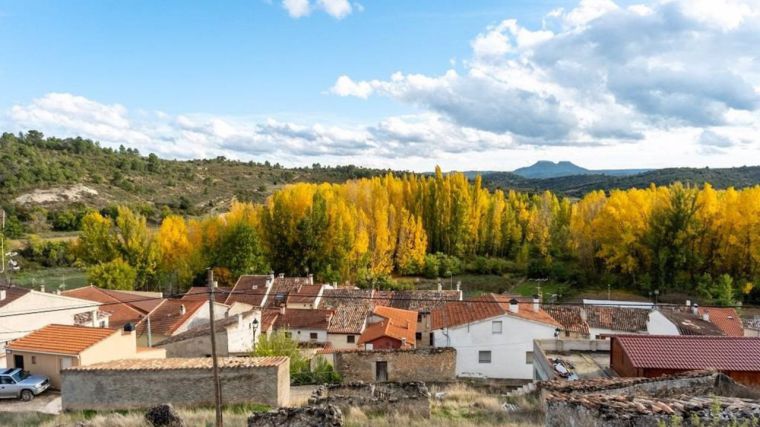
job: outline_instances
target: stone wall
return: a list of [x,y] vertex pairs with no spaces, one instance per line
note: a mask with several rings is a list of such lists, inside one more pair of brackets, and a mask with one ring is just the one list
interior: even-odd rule
[[456,350],[452,348],[425,348],[421,349],[401,350],[383,350],[334,352],[334,367],[347,383],[356,381],[371,382],[376,381],[376,362],[387,362],[388,381],[393,382],[418,381],[425,382],[445,382],[454,381],[456,374]]
[[310,405],[334,405],[342,410],[346,410],[351,407],[357,407],[368,413],[379,413],[386,414],[394,412],[405,414],[415,414],[425,417],[430,417],[430,394],[425,384],[420,382],[395,383],[395,382],[371,384],[359,382],[355,383],[339,384],[321,386],[316,389],[309,400]]
[[[113,369],[81,370],[71,369],[63,371],[62,402],[63,410],[89,410],[148,408],[160,403],[167,403],[180,406],[213,405],[215,397],[212,370],[208,368],[194,369]],[[275,407],[288,405],[290,385],[289,365],[287,362],[276,366],[237,367],[224,367],[219,370],[223,401],[226,404],[243,403],[260,403]]]

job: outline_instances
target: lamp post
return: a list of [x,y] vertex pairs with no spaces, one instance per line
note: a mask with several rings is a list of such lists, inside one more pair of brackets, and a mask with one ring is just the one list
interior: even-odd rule
[[256,332],[258,328],[259,322],[255,317],[252,323],[253,335],[253,339],[252,352],[255,352],[256,342]]

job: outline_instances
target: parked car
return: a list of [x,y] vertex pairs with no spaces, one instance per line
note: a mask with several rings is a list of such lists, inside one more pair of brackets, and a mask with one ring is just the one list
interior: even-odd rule
[[27,372],[17,368],[0,369],[0,398],[20,398],[25,401],[31,401],[36,396],[48,389],[50,385],[49,378],[44,376],[32,375]]

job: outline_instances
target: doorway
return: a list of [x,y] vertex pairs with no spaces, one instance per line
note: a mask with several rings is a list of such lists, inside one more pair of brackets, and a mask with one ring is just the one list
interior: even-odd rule
[[379,382],[387,382],[388,380],[387,366],[387,362],[385,361],[377,361],[376,364],[376,381]]
[[20,368],[18,369],[24,370],[24,359],[23,355],[14,355],[14,364],[15,368]]

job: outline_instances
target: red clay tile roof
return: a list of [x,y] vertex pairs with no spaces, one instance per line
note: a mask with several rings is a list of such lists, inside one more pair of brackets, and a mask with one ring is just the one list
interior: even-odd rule
[[0,308],[20,298],[31,291],[28,289],[14,286],[0,285],[0,291],[5,291],[5,298],[0,301]]
[[491,294],[491,296],[494,300],[498,301],[500,306],[504,309],[506,314],[510,316],[550,325],[554,327],[559,327],[563,326],[543,310],[539,306],[538,311],[535,311],[532,301],[519,301],[518,306],[518,312],[516,313],[509,311],[509,301],[514,298],[512,297],[504,295]]
[[542,308],[553,318],[562,325],[563,330],[588,336],[590,334],[588,324],[583,318],[581,313],[582,307],[573,306],[544,305]]
[[268,332],[273,326],[275,321],[279,315],[279,309],[266,309],[262,311],[261,322],[261,332],[264,333]]
[[270,308],[277,307],[282,304],[286,304],[289,294],[296,291],[301,287],[309,284],[309,279],[305,277],[275,277],[273,284],[268,297],[265,303],[266,307]]
[[698,311],[700,315],[707,313],[709,316],[709,321],[714,324],[724,332],[728,336],[733,336],[740,337],[744,336],[744,328],[740,317],[734,308],[723,308],[711,307],[709,308],[699,308]]
[[287,308],[284,314],[280,313],[274,321],[274,329],[300,329],[323,330],[327,330],[332,313],[332,310],[312,309],[293,309]]
[[31,333],[22,338],[13,341],[8,344],[6,348],[16,351],[27,351],[45,353],[67,354],[76,355],[112,335],[116,333],[121,333],[117,330],[108,328],[94,328],[88,327],[51,324],[41,329]]
[[462,325],[503,315],[504,311],[500,305],[495,303],[492,298],[485,296],[457,302],[450,302],[443,306],[431,311],[431,325],[432,329],[438,329]]
[[378,306],[373,309],[372,314],[384,318],[382,321],[368,325],[358,340],[359,344],[371,342],[382,337],[389,337],[406,343],[411,346],[415,341],[415,337],[417,321],[417,312],[381,306]]
[[371,311],[371,305],[367,302],[357,302],[336,306],[328,328],[328,333],[360,334],[364,328],[367,317]]
[[[189,288],[186,293],[182,296],[181,300],[199,300],[208,301],[208,296],[209,288],[206,286],[194,286]],[[226,287],[217,287],[215,291],[215,301],[219,303],[224,304],[229,295],[232,288]]]
[[583,307],[586,313],[588,326],[592,328],[603,329],[608,329],[616,331],[635,332],[639,332],[646,331],[649,314],[649,309],[642,309],[619,307],[587,306]]
[[709,335],[722,336],[726,334],[716,325],[708,321],[703,320],[700,316],[692,314],[690,309],[678,307],[662,307],[660,311],[662,315],[675,325],[681,335]]
[[77,298],[107,304],[99,307],[99,310],[110,314],[109,321],[109,327],[120,328],[127,323],[138,323],[145,313],[141,311],[129,304],[124,302],[117,298],[120,294],[106,292],[105,290],[92,286],[85,287],[64,291],[63,295],[70,297]]
[[533,302],[518,301],[518,312],[514,313],[509,310],[509,301],[514,297],[505,295],[490,294],[467,300],[448,303],[442,307],[435,309],[431,312],[431,323],[432,329],[462,325],[504,315],[541,323],[561,328],[561,324],[540,308],[537,312],[533,310]]
[[242,275],[238,280],[225,300],[225,304],[230,305],[235,302],[245,303],[255,307],[261,307],[266,295],[269,291],[266,285],[269,279],[269,275]]
[[694,370],[713,369],[725,371],[749,371],[760,372],[760,338],[706,336],[664,336],[642,335],[620,335],[611,338],[619,343],[635,368]]
[[314,304],[322,288],[322,285],[302,285],[295,291],[289,293],[287,299],[287,303],[304,304]]
[[[167,299],[150,314],[149,313],[151,325],[151,334],[167,336],[171,336],[177,328],[178,328],[194,315],[203,305],[208,303],[205,301],[200,301]],[[147,327],[147,320],[142,320],[137,327],[138,334],[146,333]],[[181,307],[185,305],[185,313],[181,314]]]

